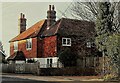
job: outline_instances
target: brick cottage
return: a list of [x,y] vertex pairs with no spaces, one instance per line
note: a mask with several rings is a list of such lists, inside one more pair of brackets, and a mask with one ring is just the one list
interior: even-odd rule
[[83,67],[87,66],[91,67],[96,65],[95,62],[95,61],[99,62],[100,61],[94,58],[95,57],[99,56],[100,53],[98,53],[98,56],[92,53],[97,51],[96,47],[94,43],[95,39],[95,34],[96,34],[94,26],[96,25],[92,22],[87,21],[83,20],[79,20],[66,18],[62,18],[56,21],[56,13],[54,5],[49,5],[49,9],[47,12],[47,19],[41,20],[26,30],[26,20],[25,15],[21,13],[21,15],[19,21],[19,35],[14,38],[10,40],[10,55],[8,59],[10,61],[16,62],[19,61],[25,61],[29,59],[35,59],[35,60],[40,62],[41,65],[39,66],[42,68],[53,67],[57,67],[58,65],[58,54],[61,50],[65,50],[67,48],[71,48],[72,50],[72,52],[76,52],[77,56],[79,57],[77,61],[77,65]]

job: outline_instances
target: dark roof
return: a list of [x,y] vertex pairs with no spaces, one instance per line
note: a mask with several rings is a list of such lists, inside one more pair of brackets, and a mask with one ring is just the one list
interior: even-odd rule
[[10,41],[10,42],[17,41],[24,39],[31,38],[31,37],[44,36],[50,36],[58,34],[62,35],[60,36],[70,35],[83,36],[83,35],[87,37],[89,37],[93,35],[95,35],[95,31],[94,26],[95,26],[94,22],[87,21],[83,20],[71,19],[66,18],[62,18],[60,19],[47,30],[46,27],[47,29],[46,23],[47,25],[47,20],[43,20],[38,22],[28,29],[11,40]]
[[95,30],[94,26],[95,26],[94,22],[91,22],[83,20],[70,19],[66,18],[61,18],[63,19],[58,20],[55,24],[50,27],[50,29],[49,29],[45,31],[44,31],[42,35],[45,36],[49,36],[57,34],[59,34],[63,36],[67,35],[71,35],[82,36],[80,35],[88,36],[95,35]]
[[12,55],[7,58],[9,60],[25,60],[25,57],[23,52],[22,51],[18,51],[16,52]]
[[42,20],[38,22],[29,28],[25,31],[14,38],[9,41],[11,42],[16,41],[29,38],[34,37],[36,37],[39,33],[42,27],[46,21],[47,20]]

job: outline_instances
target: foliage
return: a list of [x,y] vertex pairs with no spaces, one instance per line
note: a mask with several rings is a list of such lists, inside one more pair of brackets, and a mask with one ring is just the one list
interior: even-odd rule
[[107,52],[106,52],[108,56],[109,58],[110,56],[111,61],[110,59],[110,64],[114,67],[111,69],[114,69],[115,73],[117,73],[120,77],[120,34],[114,34],[110,36],[109,36],[108,40],[109,40],[106,45],[108,46],[106,46],[107,48]]
[[[71,13],[74,18],[78,19],[82,20],[80,19],[85,20],[97,22],[95,21],[98,19],[99,15],[99,11],[100,9],[99,4],[103,2],[95,2],[94,0],[90,2],[83,2],[77,1],[73,3],[72,4],[71,9],[70,7],[70,12],[73,12]],[[117,17],[120,17],[118,12],[119,8],[118,7],[120,6],[120,2],[109,2],[109,8],[110,12],[109,13],[113,14],[113,19],[112,17],[113,24],[112,22],[113,26],[114,27],[112,27],[115,33],[116,32],[120,32],[120,24],[118,23],[120,23],[118,19],[120,19]],[[108,18],[109,20],[109,15]]]
[[33,59],[29,59],[28,58],[27,63],[35,63],[35,60]]
[[[113,24],[114,24],[113,19],[114,15],[112,14],[115,12],[110,10],[110,4],[111,6],[110,2],[103,2],[99,3],[99,16],[97,17],[96,26],[97,35],[99,35],[96,38],[96,43],[100,51],[101,50],[103,53],[103,57],[106,56],[108,56],[109,60],[110,59],[107,65],[107,63],[103,63],[110,68],[111,68],[111,72],[109,73],[113,73],[113,71],[116,72],[120,71],[120,53],[118,52],[120,52],[119,48],[120,50],[119,46],[120,48],[119,39],[120,39],[119,35],[116,35],[115,31],[114,33]],[[119,72],[118,75],[120,75]],[[106,71],[108,70],[103,70]]]
[[99,50],[103,51],[106,50],[106,43],[108,39],[107,38],[112,32],[113,29],[112,28],[113,20],[112,22],[113,15],[113,11],[110,11],[109,7],[110,9],[110,3],[109,2],[105,2],[101,3],[103,2],[99,3],[99,16],[97,17],[96,26],[97,35],[98,35],[96,38],[96,42],[98,46]]
[[77,56],[73,53],[75,52],[71,52],[73,51],[69,48],[66,48],[65,50],[59,53],[58,58],[59,56],[59,60],[64,66],[65,67],[69,67],[76,66],[76,62],[77,64],[76,60],[77,62]]
[[103,77],[104,81],[107,81],[113,79],[114,75],[112,74],[108,74]]

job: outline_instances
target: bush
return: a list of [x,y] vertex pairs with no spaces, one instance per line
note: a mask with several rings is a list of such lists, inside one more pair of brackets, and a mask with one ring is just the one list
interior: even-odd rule
[[73,53],[75,52],[72,52],[70,48],[66,48],[65,50],[59,53],[58,58],[59,56],[59,61],[65,66],[63,67],[67,67],[76,66],[77,62],[76,63],[77,59],[77,56]]
[[35,63],[35,60],[33,59],[29,59],[28,58],[27,63]]

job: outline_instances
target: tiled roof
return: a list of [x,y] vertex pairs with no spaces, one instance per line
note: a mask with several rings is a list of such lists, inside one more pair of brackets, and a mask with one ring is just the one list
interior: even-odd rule
[[85,35],[83,36],[88,36],[95,35],[95,27],[94,29],[95,25],[93,22],[91,22],[83,20],[70,19],[66,18],[63,18],[59,20],[52,26],[51,26],[49,30],[44,31],[42,35],[45,36],[49,36],[57,34],[60,34],[61,36],[70,35],[82,36]]
[[70,35],[83,36],[83,35],[87,37],[91,37],[91,36],[95,35],[96,31],[95,33],[95,24],[92,22],[87,21],[83,20],[70,19],[66,18],[62,18],[59,20],[48,29],[45,28],[47,28],[46,23],[47,20],[43,20],[38,22],[38,23],[35,24],[31,27],[22,33],[20,34],[16,37],[9,41],[11,42],[20,40],[29,38],[38,36],[42,35],[40,36],[51,36],[56,34],[60,34],[61,36]]
[[16,51],[18,52],[14,52],[14,54],[8,57],[7,60],[25,60],[25,57],[23,52],[21,51]]
[[44,30],[42,34],[44,36],[51,36],[56,34],[58,30],[60,23],[61,25],[61,20],[62,19],[58,20],[55,24],[50,27],[51,28],[47,30],[46,28],[45,32]]
[[41,29],[43,25],[46,21],[47,20],[42,20],[38,22],[29,28],[25,31],[14,38],[9,41],[11,42],[16,41],[29,38],[32,37],[33,37],[37,36]]

